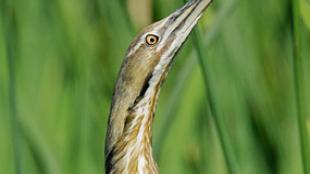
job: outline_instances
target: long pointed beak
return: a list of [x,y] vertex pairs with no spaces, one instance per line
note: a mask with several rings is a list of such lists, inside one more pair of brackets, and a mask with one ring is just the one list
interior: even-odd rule
[[179,29],[184,31],[192,29],[195,25],[201,16],[204,11],[208,6],[211,2],[211,0],[194,0],[190,1],[186,4],[180,9],[175,12],[168,17],[170,22],[171,22],[171,27],[176,29],[180,28]]
[[[205,9],[207,8],[212,1],[213,0],[192,0],[187,3],[181,8],[177,10],[166,18],[163,20],[167,20],[166,21],[163,25],[168,26],[165,30],[162,40],[167,41],[165,40],[173,39],[170,41],[176,43],[176,49],[178,49],[180,45],[178,44],[182,44],[188,36],[194,27],[197,23]],[[170,37],[173,36],[175,37]]]

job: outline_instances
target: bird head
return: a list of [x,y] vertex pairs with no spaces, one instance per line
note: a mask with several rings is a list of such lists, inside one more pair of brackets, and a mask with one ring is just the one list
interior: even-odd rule
[[162,82],[165,77],[176,54],[181,47],[195,25],[201,16],[202,13],[210,3],[211,0],[194,0],[189,2],[179,9],[167,17],[147,27],[141,32],[137,36],[128,48],[125,61],[123,65],[124,70],[123,72],[133,83],[130,85],[137,85],[136,87],[145,92],[145,83],[149,83],[149,87],[152,87],[151,81],[155,85]]

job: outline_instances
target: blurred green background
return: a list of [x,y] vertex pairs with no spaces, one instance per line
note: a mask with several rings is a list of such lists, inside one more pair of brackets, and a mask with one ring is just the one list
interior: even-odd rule
[[[199,42],[205,53],[203,59],[205,66],[198,60],[192,36],[186,43],[178,55],[174,65],[162,90],[155,120],[153,141],[154,151],[161,173],[170,174],[196,173],[223,174],[228,173],[227,166],[217,130],[206,99],[206,85],[201,67],[207,69],[208,86],[212,94],[211,98],[226,139],[225,144],[239,173],[244,174],[302,174],[302,155],[307,156],[300,147],[295,94],[300,93],[301,114],[304,118],[302,122],[310,135],[310,0],[299,0],[299,9],[296,13],[299,20],[297,30],[293,31],[292,0],[262,0],[258,1],[238,0],[215,0],[199,23]],[[31,174],[63,174],[80,173],[95,174],[104,173],[104,141],[110,104],[115,81],[127,47],[133,38],[141,28],[166,16],[185,3],[182,0],[29,0],[0,0],[0,174],[20,173]],[[298,89],[294,88],[294,61],[293,32],[298,38],[296,48],[300,61],[296,69],[300,85]]]

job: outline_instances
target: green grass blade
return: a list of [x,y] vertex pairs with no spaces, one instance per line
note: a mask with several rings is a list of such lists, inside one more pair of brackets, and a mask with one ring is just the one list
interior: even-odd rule
[[230,145],[227,133],[227,131],[220,118],[215,107],[214,100],[211,89],[205,60],[206,55],[204,51],[206,47],[211,43],[207,41],[213,40],[216,36],[217,31],[219,31],[219,28],[224,19],[229,15],[237,4],[238,1],[230,1],[229,5],[226,5],[222,12],[219,16],[217,21],[214,27],[215,29],[211,31],[208,38],[206,43],[202,40],[203,36],[202,32],[197,28],[193,30],[193,41],[197,52],[197,56],[202,73],[204,82],[205,83],[207,103],[209,104],[210,113],[215,123],[215,127],[218,133],[221,146],[222,146],[224,156],[228,171],[231,174],[238,174],[238,169],[237,164],[234,156],[232,148]]
[[310,155],[309,142],[307,132],[306,118],[305,113],[303,91],[304,91],[303,74],[303,67],[302,58],[300,50],[301,47],[300,42],[301,44],[300,24],[299,1],[297,0],[293,0],[292,8],[293,15],[292,19],[293,19],[292,27],[293,55],[293,68],[294,84],[295,96],[296,108],[296,112],[298,119],[298,123],[299,135],[301,150],[302,162],[304,173],[305,174],[310,174]]
[[12,0],[8,0],[7,2],[6,0],[6,10],[4,14],[4,23],[5,28],[7,57],[8,75],[8,85],[9,103],[10,121],[11,119],[12,135],[13,142],[15,173],[17,174],[21,174],[22,172],[21,161],[22,158],[21,153],[21,137],[18,118],[16,99],[15,86],[15,65],[14,60],[15,56],[14,53],[16,52],[15,48],[15,44],[14,42],[16,41],[15,37],[16,37],[15,33],[16,29],[14,21],[15,21],[15,15],[14,11],[13,2]]
[[193,33],[193,40],[197,53],[197,55],[201,69],[205,85],[207,101],[209,105],[210,113],[215,123],[215,126],[217,130],[224,155],[228,170],[230,174],[235,174],[239,173],[237,169],[238,169],[233,153],[232,148],[230,145],[227,133],[228,132],[222,122],[219,116],[215,106],[213,93],[210,86],[210,83],[208,75],[209,73],[207,72],[205,58],[206,56],[204,51],[203,42],[200,38],[202,38],[202,35],[199,29],[195,29]]

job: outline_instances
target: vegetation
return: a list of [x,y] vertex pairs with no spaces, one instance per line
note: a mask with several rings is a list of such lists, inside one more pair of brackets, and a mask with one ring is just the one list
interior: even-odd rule
[[[154,126],[154,151],[161,173],[256,174],[310,174],[310,6],[310,0],[264,0],[258,1],[236,0],[216,0],[206,12],[199,25],[178,55],[169,76],[162,89]],[[166,16],[183,4],[184,0],[127,0],[56,0],[52,1],[40,0],[0,0],[0,174],[63,174],[80,173],[95,174],[104,173],[104,141],[106,126],[114,84],[126,50],[130,42],[143,26]]]

